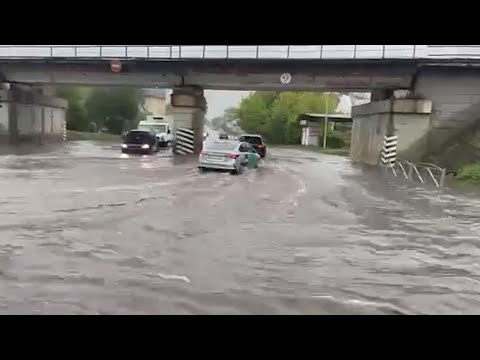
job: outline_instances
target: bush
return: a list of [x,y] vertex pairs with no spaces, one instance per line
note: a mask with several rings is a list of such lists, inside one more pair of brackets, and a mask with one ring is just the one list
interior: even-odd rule
[[[327,148],[336,149],[345,148],[346,144],[344,140],[335,136],[329,135],[327,135]],[[320,147],[323,147],[323,138],[321,138],[319,142]]]
[[[326,113],[333,114],[339,101],[339,96],[333,93],[327,94],[312,92],[277,92],[267,91],[263,92],[259,91],[251,94],[242,99],[239,108],[234,114],[239,120],[238,124],[241,129],[248,133],[257,133],[263,136],[269,143],[276,144],[300,144],[302,131],[298,118],[299,115],[305,113]],[[332,143],[338,144],[338,140],[332,140]]]
[[457,180],[462,181],[468,183],[480,185],[480,164],[469,164],[461,167],[456,177]]

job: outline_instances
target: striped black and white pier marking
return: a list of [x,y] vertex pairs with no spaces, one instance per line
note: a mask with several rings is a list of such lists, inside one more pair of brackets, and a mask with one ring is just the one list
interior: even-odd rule
[[384,140],[383,147],[381,154],[381,160],[384,165],[388,165],[392,166],[395,164],[396,160],[397,150],[398,136],[385,136]]
[[194,130],[185,128],[177,128],[175,136],[175,152],[182,155],[193,154],[194,152]]
[[62,129],[62,137],[64,142],[68,141],[67,140],[67,123],[66,119],[63,120]]

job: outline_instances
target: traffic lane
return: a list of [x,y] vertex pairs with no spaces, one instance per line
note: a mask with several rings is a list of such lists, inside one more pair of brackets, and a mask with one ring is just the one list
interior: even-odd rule
[[[146,313],[419,313],[472,312],[479,307],[472,287],[477,275],[474,265],[478,260],[478,249],[465,233],[466,225],[459,232],[443,214],[442,199],[435,204],[430,193],[390,185],[374,173],[352,166],[348,159],[285,149],[273,149],[270,158],[258,169],[239,176],[215,172],[199,174],[194,160],[175,165],[170,159],[153,156],[144,160],[151,169],[141,164],[141,158],[117,160],[118,153],[103,148],[91,153],[83,148],[54,160],[45,161],[59,178],[54,187],[41,166],[31,166],[28,178],[19,166],[16,180],[10,182],[9,196],[1,208],[8,211],[15,199],[19,210],[16,216],[4,215],[0,227],[3,238],[10,241],[2,247],[1,262],[3,303],[10,306],[3,312]],[[34,200],[37,192],[55,198],[61,204]],[[473,225],[464,209],[460,214],[465,224]],[[457,236],[456,246],[450,246],[448,234]],[[454,254],[466,246],[470,254]],[[84,189],[76,198],[74,190]],[[479,206],[469,202],[474,212]],[[38,191],[25,191],[30,186]],[[426,220],[420,220],[430,210]]]
[[93,206],[100,206],[119,203],[118,199],[126,198],[135,199],[156,186],[164,186],[181,174],[187,174],[193,170],[173,161],[171,152],[165,150],[153,155],[126,155],[121,153],[117,146],[85,142],[72,143],[49,153],[34,154],[19,156],[12,155],[0,157],[0,181],[4,194],[4,212],[9,212],[15,215],[20,213],[24,216],[30,213],[40,213],[45,209],[53,211],[67,211],[72,209]]
[[[40,243],[41,250],[47,252],[41,257],[48,264],[62,264],[67,260],[74,263],[74,274],[66,278],[76,288],[75,282],[89,284],[99,291],[98,286],[112,283],[126,290],[132,287],[139,292],[144,284],[144,296],[152,296],[150,284],[153,276],[159,284],[174,282],[173,289],[187,285],[183,301],[195,312],[212,311],[255,312],[261,309],[262,299],[277,298],[277,303],[263,306],[262,312],[307,312],[309,303],[311,312],[333,311],[338,299],[317,297],[324,293],[307,274],[312,266],[305,266],[308,253],[292,249],[292,245],[305,236],[305,227],[299,229],[293,220],[304,219],[295,215],[307,190],[300,174],[293,172],[294,167],[312,160],[288,155],[242,177],[235,177],[225,173],[198,174],[192,163],[184,167],[171,167],[167,173],[150,178],[142,161],[155,169],[156,157],[117,160],[116,155],[104,148],[94,149],[82,144],[81,149],[75,149],[76,162],[66,156],[69,167],[57,160],[48,159],[43,163],[59,167],[58,177],[63,174],[62,188],[51,192],[36,181],[37,198],[30,193],[30,213],[23,211],[21,224],[7,224],[20,226],[22,239],[43,238],[50,239]],[[65,281],[64,269],[42,276],[38,274],[38,267],[48,266],[28,259],[34,269],[33,284],[45,278],[55,282],[55,275]],[[131,311],[176,312],[182,310],[175,299],[172,304],[148,309],[132,305]],[[199,301],[198,294],[205,294],[205,298],[220,303],[217,308]],[[103,307],[94,311],[126,311],[112,306],[104,299]],[[235,293],[243,293],[244,303],[227,301]],[[303,302],[301,306],[288,308],[281,304],[292,300]],[[38,256],[39,249],[33,249],[31,257]],[[80,303],[84,306],[90,302],[85,297]],[[109,298],[113,295],[108,291],[103,297]],[[82,290],[75,296],[84,297]],[[322,310],[322,301],[328,310]],[[25,257],[29,252],[22,248]],[[49,297],[51,302],[59,297]],[[71,290],[64,288],[65,295]]]
[[[442,192],[432,188],[420,187],[384,175],[379,169],[351,165],[349,160],[323,155],[311,154],[306,160],[304,151],[282,150],[282,159],[296,161],[303,156],[306,165],[303,174],[308,186],[308,198],[297,211],[296,222],[302,225],[301,235],[297,236],[299,253],[304,260],[322,263],[308,281],[314,284],[330,285],[337,290],[329,292],[338,298],[371,303],[386,304],[403,313],[428,314],[479,314],[479,271],[475,264],[480,260],[480,229],[478,225],[480,205],[478,195],[446,189]],[[317,232],[316,239],[302,239],[305,235]],[[302,279],[309,279],[302,273]]]
[[347,305],[338,304],[330,299],[315,299],[304,282],[291,282],[293,272],[303,271],[296,267],[290,248],[285,248],[279,233],[286,230],[303,191],[300,183],[286,171],[267,163],[257,171],[248,171],[242,176],[214,172],[199,174],[194,161],[176,164],[161,155],[148,157],[121,158],[116,151],[107,147],[83,143],[59,153],[1,159],[3,184],[8,195],[1,207],[6,213],[0,224],[3,239],[9,239],[2,245],[0,260],[2,277],[0,311],[7,313],[292,313],[352,312]]

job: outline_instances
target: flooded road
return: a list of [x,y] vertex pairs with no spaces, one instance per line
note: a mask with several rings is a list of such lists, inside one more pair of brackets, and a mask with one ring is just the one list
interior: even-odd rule
[[168,152],[147,156],[121,156],[119,149],[82,141],[50,153],[0,156],[0,314],[385,314],[480,314],[480,201],[469,197],[389,183],[376,172],[355,167],[347,159],[290,149],[272,149],[270,158],[257,170],[250,170],[239,176],[215,172],[199,173],[193,161],[174,162]]

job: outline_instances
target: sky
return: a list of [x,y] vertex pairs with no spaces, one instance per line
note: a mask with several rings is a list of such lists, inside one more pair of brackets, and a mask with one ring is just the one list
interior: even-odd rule
[[241,99],[247,95],[252,92],[246,91],[231,91],[209,90],[205,90],[204,94],[207,101],[208,107],[207,118],[211,120],[215,117],[223,115],[225,110],[230,107],[237,107],[240,103]]
[[[214,117],[221,116],[228,107],[237,107],[240,103],[241,99],[252,92],[246,91],[231,91],[209,90],[205,90],[204,94],[206,98],[208,106],[207,119],[213,119]],[[338,107],[338,111],[346,114],[350,114],[353,103],[349,96],[341,96],[341,98]],[[367,99],[361,102],[355,98],[354,105],[370,101]]]

